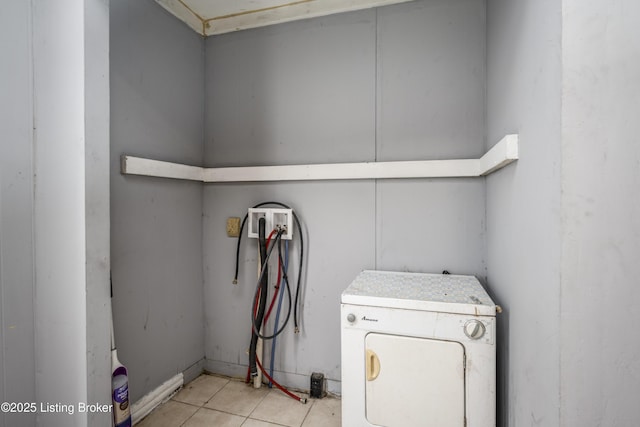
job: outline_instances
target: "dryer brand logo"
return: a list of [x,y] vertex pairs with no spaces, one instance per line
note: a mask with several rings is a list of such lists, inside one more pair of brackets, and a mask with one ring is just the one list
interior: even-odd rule
[[366,318],[368,317],[364,316],[362,318],[363,321],[378,322],[378,319]]

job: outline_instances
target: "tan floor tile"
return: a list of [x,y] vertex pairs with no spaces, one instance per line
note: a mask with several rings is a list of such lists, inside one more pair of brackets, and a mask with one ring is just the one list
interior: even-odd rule
[[[297,427],[340,427],[341,401],[335,398],[310,399],[308,404],[304,405],[284,395],[278,390],[254,389],[238,381],[230,381],[225,378],[208,375],[203,375],[185,387],[179,398],[200,404],[207,395],[213,394],[211,400],[205,404],[209,407],[214,406],[213,410],[208,408],[202,408],[173,400],[167,402],[159,407],[137,425],[143,427],[196,427],[201,426],[232,427],[280,427],[284,426]],[[255,408],[249,418],[245,420],[244,415],[253,408]]]
[[300,427],[308,412],[313,404],[313,400],[309,400],[307,404],[303,404],[292,399],[284,394],[280,390],[273,389],[268,394],[250,415],[250,418],[260,420],[292,427]]
[[196,412],[199,408],[179,402],[169,401],[159,407],[141,421],[136,427],[179,427]]
[[205,404],[205,407],[246,417],[252,412],[268,393],[270,389],[263,387],[257,390],[251,386],[239,381],[231,381],[225,385],[223,389],[216,393],[210,401]]
[[282,427],[281,425],[277,424],[270,423],[268,422],[251,419],[247,419],[243,425],[242,423],[242,427]]
[[202,375],[197,378],[186,385],[184,387],[177,395],[173,397],[173,400],[198,406],[201,406],[210,399],[230,381],[225,378],[209,375]]
[[341,427],[341,400],[329,397],[324,398],[315,401],[301,427]]
[[246,418],[238,416],[217,411],[204,408],[200,408],[184,425],[184,427],[240,427]]

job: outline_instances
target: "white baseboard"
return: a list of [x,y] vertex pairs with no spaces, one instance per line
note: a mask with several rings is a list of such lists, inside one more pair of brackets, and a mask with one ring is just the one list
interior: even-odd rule
[[134,425],[139,422],[154,409],[166,400],[178,389],[184,384],[184,378],[181,372],[165,382],[133,404],[131,412],[132,416],[132,420]]

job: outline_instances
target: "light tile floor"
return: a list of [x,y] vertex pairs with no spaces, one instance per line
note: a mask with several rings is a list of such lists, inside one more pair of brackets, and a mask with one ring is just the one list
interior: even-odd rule
[[[339,399],[328,397],[321,399],[308,399],[306,404],[302,404],[283,394],[280,390],[267,388],[255,389],[241,381],[213,375],[203,374],[188,384],[171,399],[157,408],[136,426],[143,427],[199,427],[203,426],[230,427],[341,427],[341,404]],[[300,396],[309,397],[301,393],[295,393]]]

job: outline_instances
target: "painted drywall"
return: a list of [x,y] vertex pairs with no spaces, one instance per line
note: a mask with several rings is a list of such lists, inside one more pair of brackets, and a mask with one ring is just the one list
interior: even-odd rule
[[[205,164],[213,166],[254,165],[478,157],[484,150],[485,2],[473,0],[430,0],[285,24],[207,38],[206,47]],[[239,285],[232,285],[236,239],[225,236],[225,218],[245,215],[248,206],[275,199],[291,205],[306,225],[308,245],[302,331],[295,336],[291,326],[277,342],[276,377],[290,385],[308,389],[310,372],[324,372],[333,391],[340,391],[339,306],[341,293],[360,270],[373,268],[415,271],[448,271],[484,276],[484,187],[482,179],[440,180],[377,180],[303,183],[209,184],[204,187],[205,349],[209,371],[245,376],[250,333],[249,310],[255,286],[257,248],[254,240],[242,243]]]
[[[34,104],[34,180],[35,308],[36,335],[35,340],[36,402],[58,402],[70,404],[87,401],[86,314],[85,283],[86,275],[85,234],[84,117],[84,48],[83,44],[84,22],[82,6],[69,1],[55,3],[35,2],[33,6]],[[37,415],[37,425],[76,426],[86,425],[86,414],[73,413],[62,417],[53,412],[42,412]],[[70,368],[64,375],[56,374],[62,365]]]
[[487,148],[503,134],[519,133],[519,161],[486,178],[486,215],[487,225],[486,252],[489,290],[504,310],[498,319],[498,426],[559,425],[560,381],[559,363],[560,249],[561,243],[560,198],[561,18],[561,3],[549,0],[510,1],[506,0],[487,0]]
[[377,18],[377,54],[376,69],[378,88],[377,93],[377,131],[376,160],[383,161],[414,159],[438,159],[477,158],[484,154],[483,135],[484,130],[485,40],[485,2],[481,0],[458,0],[454,1],[424,0],[401,5],[379,8]]
[[[375,12],[348,14],[214,37],[207,40],[207,84],[205,164],[210,165],[256,165],[373,160],[375,156]],[[212,371],[244,376],[247,362],[246,350],[250,336],[249,309],[255,287],[257,247],[255,241],[244,241],[239,284],[232,285],[236,239],[226,237],[224,225],[227,216],[244,216],[246,209],[262,201],[277,200],[291,205],[305,224],[308,257],[302,328],[300,335],[294,335],[292,324],[278,340],[276,378],[290,385],[308,387],[308,375],[314,371],[324,372],[333,382],[339,379],[339,293],[361,269],[375,267],[375,183],[369,182],[334,182],[240,185],[206,185],[204,201],[206,342],[207,368]],[[295,241],[292,250],[296,254],[298,245]],[[297,258],[292,258],[292,267],[297,265]]]
[[202,163],[204,62],[202,38],[171,16],[151,0],[138,1],[112,0],[110,4],[111,153],[111,245],[115,337],[120,359],[130,371],[130,398],[134,402],[169,378],[199,363],[204,358],[202,255],[202,184],[120,175],[119,160],[122,154],[143,155],[147,157],[198,165]]
[[[360,270],[374,267],[374,243],[375,227],[373,215],[375,193],[373,185],[367,182],[327,183],[316,182],[311,184],[293,183],[284,184],[214,185],[206,188],[205,200],[221,200],[225,202],[205,204],[205,282],[207,370],[244,377],[247,363],[246,351],[250,337],[249,309],[256,288],[257,246],[255,241],[246,239],[243,243],[238,284],[233,286],[234,262],[237,239],[227,237],[225,231],[225,219],[230,216],[244,215],[243,210],[263,201],[276,200],[289,204],[304,222],[305,234],[305,253],[308,258],[305,269],[304,303],[300,335],[293,335],[293,322],[278,339],[275,368],[277,381],[308,389],[310,372],[323,372],[331,381],[330,386],[335,392],[340,375],[339,344],[334,342],[339,336],[339,303],[341,291]],[[290,249],[292,254],[290,261],[291,284],[295,285],[297,279],[299,242],[295,240]],[[325,206],[337,206],[339,210],[326,210]]]
[[[33,249],[33,185],[32,146],[33,112],[31,8],[31,2],[13,1],[5,3],[0,19],[0,52],[4,53],[0,64],[0,128],[2,132],[0,139],[0,305],[0,349],[2,362],[0,366],[0,402],[35,402],[35,355]],[[0,412],[0,425],[35,425],[35,414],[15,414]]]
[[[108,58],[108,11],[106,3],[99,0],[87,0],[82,3],[11,2],[2,17],[2,31],[7,31],[2,48],[8,56],[2,67],[2,129],[7,131],[2,137],[0,173],[0,282],[2,290],[2,402],[36,403],[37,412],[1,413],[1,425],[92,425],[110,423],[111,414],[89,414],[78,411],[78,402],[110,403],[110,381],[108,307],[104,295],[108,290],[109,245],[108,226],[108,120]],[[63,414],[51,411],[46,403],[65,404]]]
[[[463,158],[478,158],[484,153],[485,17],[485,1],[439,1],[427,0],[377,9],[376,34],[377,47],[376,66],[376,161]],[[439,272],[446,269],[454,273],[476,275],[482,280],[485,274],[483,251],[484,245],[484,184],[481,179],[441,179],[437,180],[379,180],[376,184],[376,268],[384,270]]]
[[640,322],[640,289],[638,285],[640,274],[640,152],[638,117],[640,110],[640,38],[638,30],[640,19],[640,4],[632,0],[604,1],[585,1],[565,0],[563,4],[562,171],[562,231],[561,382],[561,425],[625,426],[637,424],[640,417],[640,343],[632,329]]
[[88,0],[81,3],[68,1],[52,3],[32,2],[33,60],[33,175],[33,227],[35,287],[34,291],[35,345],[35,402],[67,404],[66,414],[45,410],[38,410],[36,425],[59,426],[85,426],[92,421],[109,422],[106,415],[90,415],[78,409],[78,402],[88,402],[89,397],[104,404],[109,403],[108,348],[108,311],[103,297],[108,288],[108,207],[107,136],[108,116],[103,115],[108,105],[107,56],[108,17],[104,1]]
[[[87,402],[107,404],[111,404],[111,391],[110,316],[111,312],[110,301],[110,148],[109,128],[110,124],[109,105],[109,2],[102,0],[84,0],[84,73],[85,179],[85,228],[86,250],[86,296],[87,328],[86,332],[87,374]],[[87,426],[109,425],[113,414],[106,412],[93,411],[87,414]]]

